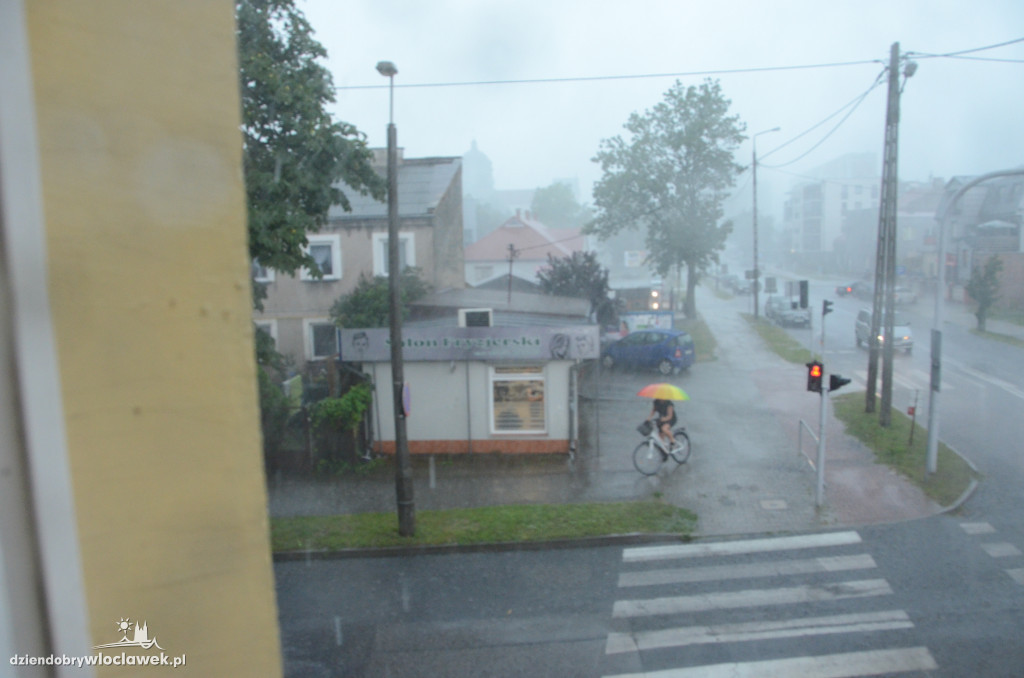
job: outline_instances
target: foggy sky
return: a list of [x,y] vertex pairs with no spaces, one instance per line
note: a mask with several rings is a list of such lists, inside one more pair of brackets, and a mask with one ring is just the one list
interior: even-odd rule
[[[374,70],[378,60],[396,63],[395,114],[399,143],[409,157],[462,155],[474,140],[492,161],[497,189],[536,188],[559,178],[578,177],[585,202],[591,202],[590,187],[601,175],[593,159],[601,139],[619,135],[630,113],[653,107],[675,78],[418,88],[403,88],[412,84],[673,73],[873,61],[864,65],[681,77],[685,85],[698,84],[706,77],[716,77],[750,134],[778,126],[782,131],[758,137],[760,213],[781,215],[784,191],[806,171],[847,152],[873,152],[881,164],[887,87],[878,86],[836,132],[803,160],[788,164],[820,141],[839,121],[839,116],[774,155],[770,151],[825,119],[869,89],[888,61],[891,44],[898,41],[903,52],[940,54],[986,46],[1024,37],[1024,4],[1016,0],[906,0],[740,2],[532,0],[297,0],[329,54],[328,65],[337,86],[384,85],[382,89],[339,90],[332,114],[365,132],[372,146],[384,146],[388,111],[387,80]],[[1024,42],[970,55],[976,58],[1018,60],[1014,63],[946,58],[917,58],[918,72],[907,82],[901,101],[899,178],[916,180],[982,173],[1024,164],[1024,126],[1020,122],[1024,89]],[[750,140],[739,149],[737,162],[750,163]],[[749,172],[737,181],[738,190],[749,185]]]

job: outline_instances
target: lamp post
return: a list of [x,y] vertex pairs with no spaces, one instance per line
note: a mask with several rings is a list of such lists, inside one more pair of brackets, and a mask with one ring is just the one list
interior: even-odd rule
[[396,128],[393,121],[393,96],[394,76],[398,70],[391,61],[381,61],[375,66],[379,73],[390,79],[389,96],[389,121],[387,130],[388,264],[392,388],[394,416],[397,508],[400,536],[411,536],[415,535],[415,513],[413,495],[412,472],[406,432],[400,294],[400,281],[398,245],[397,137]]
[[752,161],[753,203],[753,292],[754,312],[755,322],[759,316],[759,281],[760,277],[758,267],[758,239],[757,216],[757,167],[756,138],[763,134],[780,131],[780,126],[756,133],[752,137],[753,150]]

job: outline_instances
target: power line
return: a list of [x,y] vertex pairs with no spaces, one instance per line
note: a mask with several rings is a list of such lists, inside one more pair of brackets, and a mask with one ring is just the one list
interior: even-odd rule
[[913,58],[930,58],[953,57],[958,57],[967,54],[994,49],[1018,43],[1024,42],[1024,37],[1015,39],[992,45],[951,52],[940,54],[935,54],[915,52],[906,52],[905,56]]
[[[522,84],[540,84],[605,81],[679,77],[687,77],[784,71],[843,67],[879,63],[878,59],[870,60],[787,66],[759,67],[752,67],[732,69],[718,69],[703,71],[614,75],[502,80],[487,80],[431,83],[396,83],[395,88],[430,88]],[[352,85],[348,86],[335,86],[334,90],[355,90],[386,89],[390,85]]]

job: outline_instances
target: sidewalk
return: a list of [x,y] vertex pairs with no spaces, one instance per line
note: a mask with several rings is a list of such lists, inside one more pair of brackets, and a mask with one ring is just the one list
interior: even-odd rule
[[[656,374],[604,373],[582,391],[581,415],[589,418],[598,434],[594,440],[583,439],[575,459],[473,459],[473,463],[433,464],[417,458],[414,479],[416,509],[425,510],[507,504],[628,501],[657,496],[699,514],[698,536],[808,531],[833,526],[851,526],[924,517],[942,510],[919,490],[875,461],[872,452],[846,434],[830,414],[828,419],[825,505],[820,511],[815,505],[816,474],[806,459],[815,457],[815,442],[804,432],[804,456],[797,450],[801,417],[816,432],[820,397],[805,390],[805,370],[767,351],[742,317],[743,301],[721,301],[705,290],[698,291],[698,307],[718,342],[717,360],[696,365],[683,374],[666,379],[682,387],[692,399],[679,405],[681,423],[686,425],[694,447],[690,463],[677,467],[670,461],[656,477],[641,476],[632,466],[631,452],[640,439],[634,429],[651,407],[634,393],[647,382],[667,380]],[[268,479],[270,514],[275,517],[396,510],[394,479],[346,478],[324,480]]]

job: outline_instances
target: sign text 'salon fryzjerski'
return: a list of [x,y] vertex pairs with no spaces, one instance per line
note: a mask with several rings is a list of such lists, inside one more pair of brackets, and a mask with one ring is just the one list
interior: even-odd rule
[[[443,327],[402,328],[403,358],[409,361],[481,360],[505,360],[509,359],[550,360],[594,359],[599,357],[599,329],[595,324],[560,327]],[[341,360],[356,362],[390,360],[390,336],[388,328],[340,329]]]

